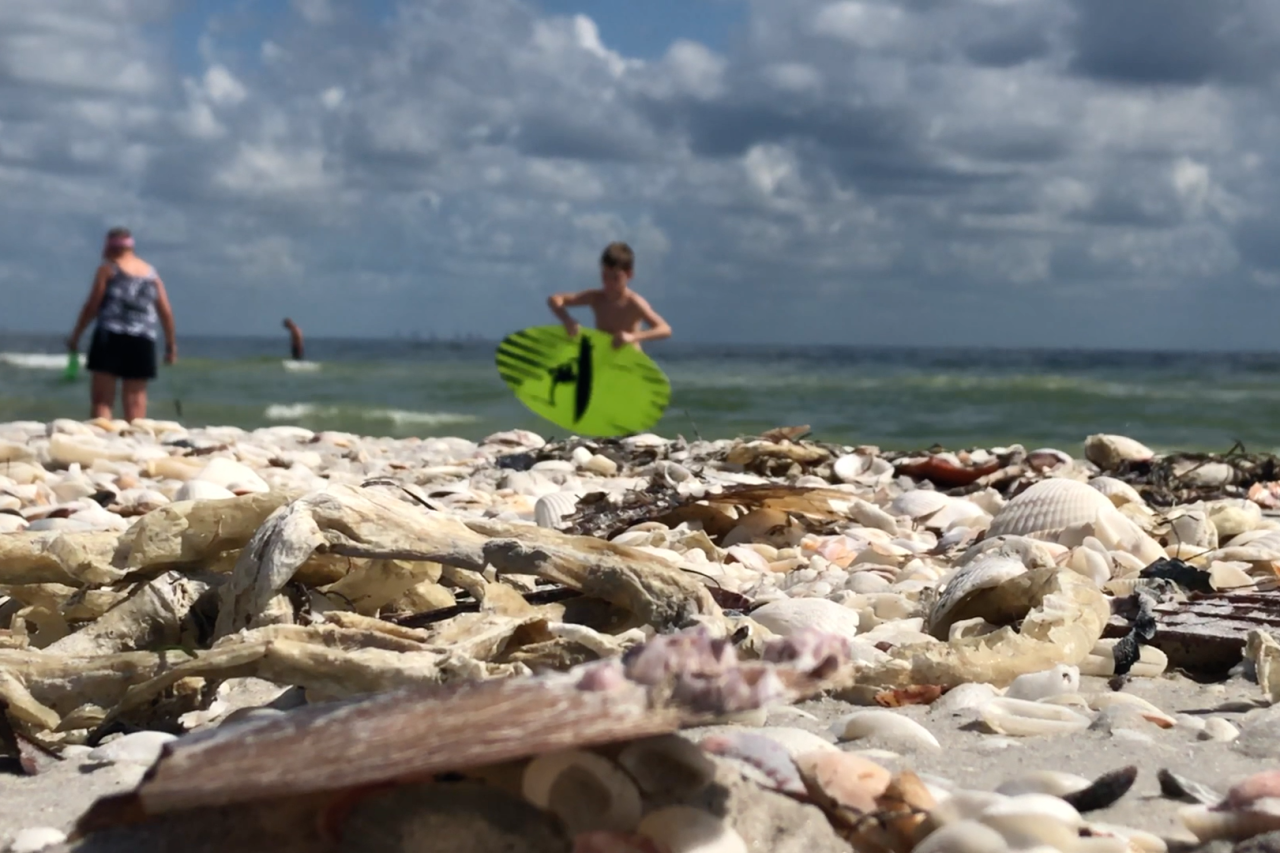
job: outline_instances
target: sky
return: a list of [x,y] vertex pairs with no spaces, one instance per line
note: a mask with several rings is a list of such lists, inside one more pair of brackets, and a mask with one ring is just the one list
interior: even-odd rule
[[105,229],[124,224],[166,282],[181,334],[276,334],[288,314],[310,335],[502,334],[551,320],[546,295],[596,285],[598,255],[610,240],[627,240],[638,253],[635,284],[683,341],[1280,350],[1280,3],[1269,0],[328,0],[2,0],[0,13],[0,329],[68,331],[87,292]]

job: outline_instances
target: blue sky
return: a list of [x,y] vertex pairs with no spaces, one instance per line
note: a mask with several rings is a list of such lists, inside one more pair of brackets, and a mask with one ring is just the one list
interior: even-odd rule
[[477,333],[493,337],[546,319],[545,295],[592,285],[600,248],[620,238],[638,250],[637,286],[685,339],[742,342],[1075,346],[1275,348],[1274,320],[1280,300],[1280,5],[1268,0],[1213,4],[1197,0],[790,0],[580,0],[102,0],[10,0],[0,5],[0,290],[8,329],[63,331],[72,324],[106,227],[126,223],[166,280],[183,331],[277,334],[280,315],[293,314],[310,334]]

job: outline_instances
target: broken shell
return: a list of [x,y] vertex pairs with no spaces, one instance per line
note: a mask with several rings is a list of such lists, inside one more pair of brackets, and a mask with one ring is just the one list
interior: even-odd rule
[[892,781],[892,775],[889,770],[862,756],[839,751],[821,750],[796,757],[795,765],[808,789],[860,815],[875,812],[877,805],[876,800],[887,790]]
[[819,598],[788,598],[774,601],[750,611],[749,618],[781,636],[788,636],[810,628],[848,638],[856,636],[859,623],[859,616],[857,611],[827,599]]
[[659,843],[670,853],[748,853],[748,847],[738,833],[719,818],[699,809],[687,806],[671,806],[649,813],[640,823],[636,831]]
[[1086,697],[1091,708],[1098,711],[1114,707],[1129,707],[1136,708],[1144,719],[1157,725],[1162,728],[1173,728],[1178,721],[1144,698],[1128,693],[1111,692],[1091,694]]
[[569,749],[537,756],[526,766],[522,779],[522,794],[532,803],[557,815],[572,833],[596,829],[626,831],[633,829],[640,820],[642,809],[640,794],[636,786],[621,769],[604,757],[584,750]]
[[905,716],[888,710],[868,710],[853,713],[840,718],[831,725],[830,730],[842,741],[869,738],[890,740],[919,749],[941,751],[941,744],[925,727]]
[[1067,693],[1073,693],[1078,690],[1080,673],[1077,667],[1059,664],[1051,669],[1019,676],[1010,684],[1004,695],[1008,698],[1035,701]]
[[996,733],[1014,736],[1028,736],[1064,734],[1085,730],[1090,725],[1091,719],[1066,707],[1055,705],[1001,697],[987,703],[979,709],[982,720]]
[[710,784],[715,774],[715,766],[702,750],[685,738],[672,735],[637,740],[622,749],[617,758],[618,764],[629,773],[642,791],[649,794],[668,792],[675,796],[685,796],[695,793]]
[[577,496],[570,492],[553,492],[539,497],[534,507],[535,521],[539,527],[554,529],[559,529],[562,519],[572,514],[576,509],[578,500]]

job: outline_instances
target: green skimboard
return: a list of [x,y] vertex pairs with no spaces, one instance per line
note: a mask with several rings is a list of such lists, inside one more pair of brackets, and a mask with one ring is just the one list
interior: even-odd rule
[[598,330],[582,328],[572,340],[561,325],[532,327],[509,335],[497,346],[496,359],[497,371],[518,399],[535,414],[574,434],[596,437],[615,437],[647,431],[659,421],[670,400],[670,384],[664,373],[649,357],[631,345],[614,349],[611,335]]

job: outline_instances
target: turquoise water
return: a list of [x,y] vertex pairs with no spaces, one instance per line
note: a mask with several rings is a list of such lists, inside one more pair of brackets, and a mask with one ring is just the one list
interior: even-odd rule
[[[809,424],[818,439],[900,448],[985,446],[1015,442],[1073,450],[1089,432],[1123,432],[1160,448],[1225,450],[1239,439],[1252,451],[1280,448],[1280,355],[990,350],[731,347],[662,342],[647,350],[672,379],[672,405],[656,430],[665,435],[729,437],[782,425]],[[249,428],[282,423],[376,435],[456,435],[477,438],[501,429],[528,428],[550,437],[561,431],[526,411],[510,394],[493,366],[494,343],[336,340],[307,340],[308,370],[286,367],[287,339],[185,338],[179,365],[165,369],[151,387],[151,417],[177,418],[190,425],[231,424]],[[54,336],[0,335],[0,421],[88,416],[88,374],[69,386],[59,380],[66,361]]]

